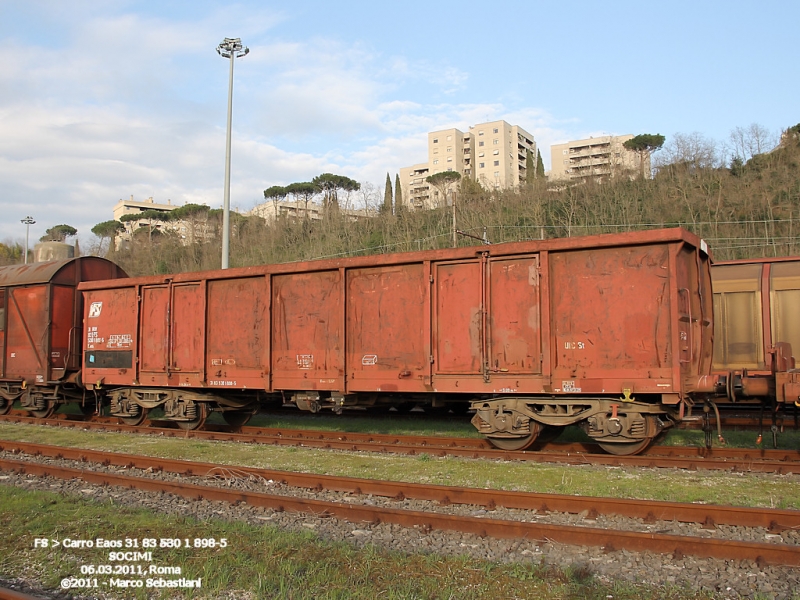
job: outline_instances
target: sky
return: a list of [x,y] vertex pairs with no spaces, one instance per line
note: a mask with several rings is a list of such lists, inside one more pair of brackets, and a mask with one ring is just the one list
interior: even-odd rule
[[427,160],[427,132],[503,119],[532,133],[549,170],[550,145],[592,136],[648,133],[700,135],[724,143],[734,128],[757,124],[776,134],[800,121],[800,84],[796,25],[800,20],[800,3],[795,0],[591,1],[422,1],[278,2],[250,1],[0,0],[0,215],[0,242],[24,242],[26,215],[37,221],[30,229],[31,246],[50,227],[63,223],[78,228],[82,248],[92,244],[91,227],[112,218],[113,205],[122,199],[223,206],[229,63],[215,49],[224,37],[240,38],[251,53],[235,62],[232,137],[231,207],[245,212],[264,200],[262,190],[332,172],[354,179],[381,197],[387,173]]

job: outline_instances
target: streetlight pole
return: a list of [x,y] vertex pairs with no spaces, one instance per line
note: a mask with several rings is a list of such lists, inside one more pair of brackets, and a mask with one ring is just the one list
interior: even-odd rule
[[224,188],[223,221],[222,250],[221,269],[227,269],[229,265],[230,214],[230,176],[232,111],[234,59],[243,57],[249,53],[249,48],[243,47],[240,38],[226,38],[218,46],[216,50],[221,57],[230,59],[229,89],[228,98],[225,179]]
[[24,264],[27,264],[28,259],[29,229],[31,225],[35,224],[36,222],[32,217],[27,216],[20,222],[26,225],[25,253],[24,256]]

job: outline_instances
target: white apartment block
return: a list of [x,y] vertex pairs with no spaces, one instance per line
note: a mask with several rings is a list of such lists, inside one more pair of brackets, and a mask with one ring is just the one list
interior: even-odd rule
[[[623,175],[634,178],[641,172],[640,158],[638,153],[624,148],[623,143],[635,137],[631,134],[619,136],[605,136],[567,142],[551,146],[551,170],[549,176],[549,180],[585,180],[590,178],[605,179]],[[644,173],[650,173],[650,157],[645,155]]]
[[166,213],[174,210],[178,206],[171,205],[171,201],[167,200],[168,204],[163,204],[155,203],[152,197],[148,198],[144,201],[134,201],[134,197],[132,194],[129,200],[119,200],[115,205],[113,209],[113,219],[119,221],[122,216],[129,214],[136,214],[150,210],[153,210]]
[[[308,219],[314,221],[322,220],[324,209],[322,205],[310,201],[294,200],[284,200],[280,201],[270,201],[257,205],[248,214],[263,218],[269,224],[280,218],[297,219]],[[375,215],[364,209],[352,209],[340,208],[340,213],[352,221],[370,217]]]
[[478,182],[487,190],[516,188],[535,173],[526,174],[526,163],[529,151],[532,155],[535,169],[537,150],[533,136],[518,126],[500,120],[471,126],[466,133],[454,128],[428,133],[428,162],[400,169],[400,178],[404,204],[414,208],[433,208],[445,205],[448,199],[440,197],[440,191],[425,181],[428,176],[445,171],[455,171]]
[[[144,219],[123,222],[125,229],[116,236],[116,249],[119,250],[125,243],[130,241],[137,230],[146,229],[150,231],[170,232],[181,239],[181,243],[185,245],[194,243],[197,239],[208,239],[212,234],[211,229],[203,216],[202,217],[197,221],[193,219],[164,222],[156,219]],[[113,208],[114,220],[119,221],[125,215],[142,213],[148,211],[154,211],[165,214],[175,210],[178,206],[172,205],[169,199],[166,204],[155,203],[152,197],[148,198],[143,201],[135,201],[132,194],[129,200],[120,200]]]

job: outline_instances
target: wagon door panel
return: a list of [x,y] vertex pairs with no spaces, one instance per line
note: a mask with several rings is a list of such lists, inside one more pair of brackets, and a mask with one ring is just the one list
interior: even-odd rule
[[53,378],[57,379],[63,376],[67,368],[75,368],[76,341],[80,340],[80,332],[73,327],[75,319],[75,289],[61,286],[52,286],[52,319],[50,352],[49,361]]
[[765,369],[765,360],[763,344],[761,292],[761,265],[755,264],[729,265],[717,267],[712,271],[714,291],[714,329],[715,333],[713,363],[714,370],[737,369]]
[[525,374],[541,374],[541,337],[539,283],[539,260],[537,256],[490,261],[489,302],[489,312],[490,316],[489,329],[488,368],[491,373]]
[[347,363],[350,369],[348,387],[352,391],[425,391],[424,384],[430,368],[425,315],[428,308],[429,284],[422,264],[350,269],[347,274]]
[[[616,393],[620,386],[637,379],[671,379],[673,362],[670,325],[670,257],[667,245],[592,249],[550,254],[550,285],[552,324],[555,345],[552,356],[554,387],[566,389],[577,381],[594,379],[597,392]],[[605,390],[604,380],[613,388]]]
[[140,378],[142,384],[168,385],[167,373],[169,357],[170,290],[168,284],[160,286],[146,286],[141,289],[141,299],[140,348],[139,352],[140,360]]
[[272,360],[273,388],[279,390],[339,390],[344,388],[343,303],[342,274],[337,270],[330,271],[277,275],[272,278],[272,339]]
[[481,374],[483,361],[483,272],[484,264],[477,261],[437,264],[435,277],[436,287],[435,326],[435,374]]
[[771,266],[770,293],[772,305],[771,325],[772,326],[772,343],[785,342],[790,343],[793,355],[800,361],[800,320],[797,309],[800,304],[800,262],[793,261],[784,263],[776,263]]
[[205,338],[205,286],[199,283],[189,283],[185,284],[176,284],[172,286],[170,315],[171,319],[170,343],[171,361],[169,370],[177,374],[180,384],[194,386],[200,385],[203,379]]
[[264,277],[238,279],[214,280],[208,281],[207,377],[208,385],[259,388],[269,388],[269,331],[268,327],[269,295],[268,279]]
[[32,383],[44,383],[47,377],[48,357],[47,323],[49,314],[47,287],[43,285],[10,289],[7,301],[6,362],[6,377],[14,379],[24,379]]
[[0,378],[5,377],[5,330],[6,326],[5,315],[6,303],[5,305],[6,289],[0,289]]

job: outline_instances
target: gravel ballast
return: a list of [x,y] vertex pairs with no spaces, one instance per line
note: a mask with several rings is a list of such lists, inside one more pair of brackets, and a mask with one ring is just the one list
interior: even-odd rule
[[[724,598],[750,597],[757,593],[776,598],[792,598],[800,588],[800,574],[794,568],[771,566],[759,567],[754,561],[727,561],[686,556],[678,558],[655,553],[622,551],[606,552],[601,548],[569,546],[546,541],[508,540],[443,531],[428,531],[389,524],[351,523],[334,518],[254,507],[245,504],[233,505],[205,500],[192,500],[163,493],[92,485],[79,480],[68,481],[47,477],[1,473],[0,484],[54,492],[122,505],[147,508],[156,512],[194,517],[201,520],[212,519],[240,520],[256,525],[269,525],[292,531],[313,532],[322,539],[347,542],[358,546],[371,545],[409,553],[433,553],[445,555],[464,555],[497,562],[539,562],[590,572],[605,581],[625,580],[660,586],[674,586],[713,592]],[[232,468],[217,469],[212,477],[194,477],[49,458],[3,453],[4,457],[166,480],[187,482],[322,500],[481,517],[637,531],[649,531],[679,535],[800,545],[800,531],[772,533],[762,528],[727,526],[705,529],[701,525],[666,521],[645,524],[642,520],[609,515],[588,519],[586,515],[498,508],[491,511],[479,506],[452,505],[442,506],[437,503],[412,499],[396,500],[373,496],[293,488],[274,481],[245,475]]]

